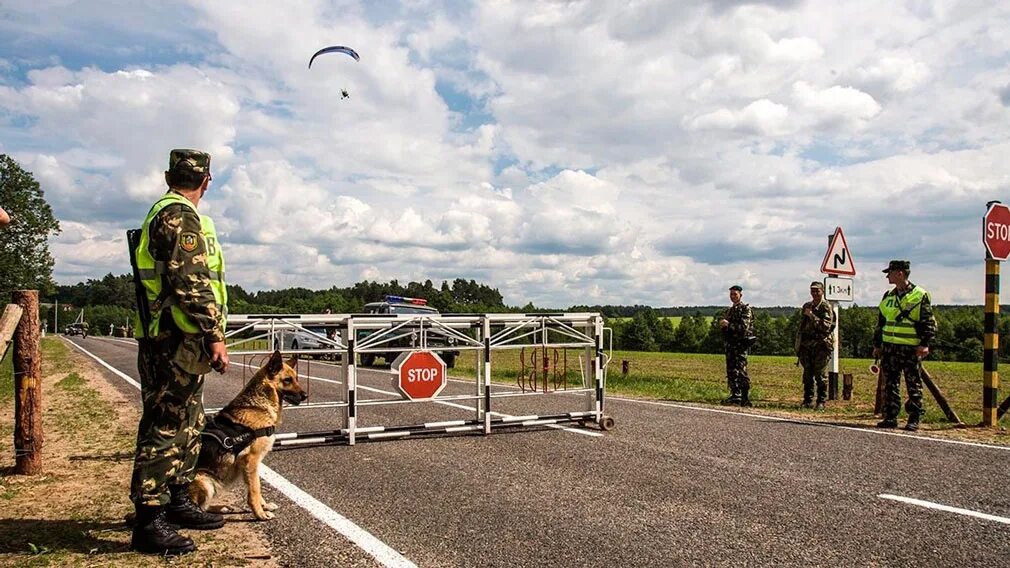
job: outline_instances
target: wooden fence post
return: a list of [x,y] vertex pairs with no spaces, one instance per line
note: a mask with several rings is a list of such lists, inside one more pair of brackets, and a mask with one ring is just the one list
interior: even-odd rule
[[20,306],[13,304],[7,304],[0,319],[0,362],[5,358],[12,340],[14,332],[18,325],[23,311]]
[[22,315],[14,336],[13,366],[15,382],[15,426],[14,437],[15,459],[15,474],[34,475],[42,471],[42,449],[43,441],[40,336],[40,325],[38,317],[38,290],[20,290],[12,292],[12,302],[21,307]]

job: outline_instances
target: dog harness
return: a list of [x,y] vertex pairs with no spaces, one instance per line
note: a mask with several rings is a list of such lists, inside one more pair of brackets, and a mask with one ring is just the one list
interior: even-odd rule
[[202,435],[202,454],[206,450],[217,456],[224,453],[230,453],[237,455],[248,446],[257,438],[272,436],[275,432],[275,427],[271,426],[254,430],[246,426],[235,422],[225,416],[218,414],[207,419]]

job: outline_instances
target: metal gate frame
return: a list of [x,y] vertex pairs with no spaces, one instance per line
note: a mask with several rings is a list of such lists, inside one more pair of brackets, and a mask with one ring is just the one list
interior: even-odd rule
[[[504,314],[367,314],[233,315],[229,317],[227,338],[231,355],[264,355],[280,349],[285,354],[308,355],[341,355],[345,397],[343,401],[303,404],[296,408],[342,408],[342,429],[276,434],[275,446],[353,444],[361,439],[374,440],[438,433],[482,432],[486,436],[496,429],[540,426],[568,422],[593,423],[605,431],[613,427],[614,419],[604,414],[607,365],[612,357],[612,334],[605,349],[605,334],[610,332],[599,313],[544,313]],[[445,349],[448,344],[460,352],[473,352],[477,358],[474,394],[442,396],[418,401],[407,399],[359,399],[357,355],[363,354]],[[582,387],[567,389],[551,391],[492,392],[492,352],[527,348],[583,348],[584,357],[580,358]],[[472,399],[476,411],[473,420],[452,420],[419,424],[358,427],[358,407],[411,403],[423,404]],[[493,399],[535,396],[540,397],[584,393],[584,409],[560,414],[511,416],[492,411]],[[333,339],[318,336],[328,349],[283,350],[277,341],[277,334],[294,329],[312,333],[307,326],[324,326],[335,328],[341,335]],[[244,343],[267,340],[268,349],[239,349]],[[412,347],[394,345],[410,337]],[[252,330],[253,337],[237,337]]]

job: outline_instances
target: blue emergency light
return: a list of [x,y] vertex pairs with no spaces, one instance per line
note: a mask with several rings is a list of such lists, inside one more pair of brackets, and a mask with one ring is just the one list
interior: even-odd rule
[[404,303],[418,305],[427,305],[427,299],[413,298],[399,296],[387,295],[385,298],[388,303]]

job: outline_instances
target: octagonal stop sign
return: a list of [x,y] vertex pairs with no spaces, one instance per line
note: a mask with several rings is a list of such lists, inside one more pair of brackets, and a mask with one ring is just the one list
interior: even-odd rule
[[396,375],[398,388],[406,397],[412,400],[421,400],[433,398],[444,388],[447,382],[446,373],[446,364],[436,353],[429,351],[413,351],[401,353],[396,359],[391,366]]
[[1006,260],[1010,254],[1010,207],[1000,203],[992,203],[983,218],[983,241],[990,256],[997,260]]

